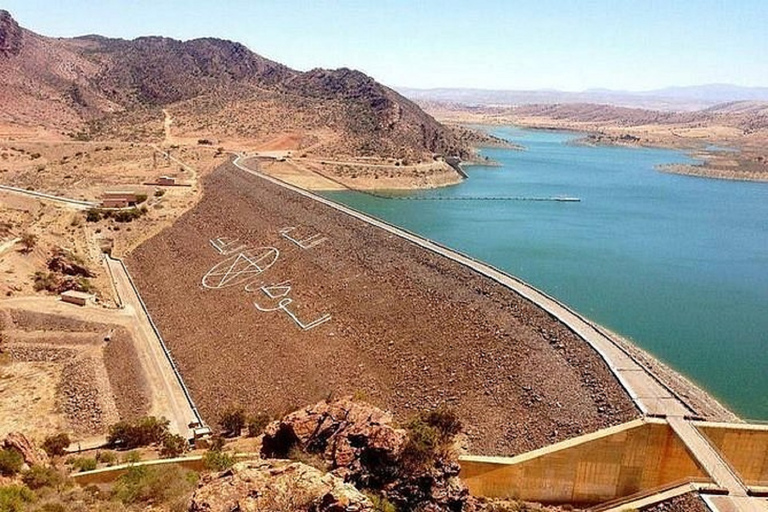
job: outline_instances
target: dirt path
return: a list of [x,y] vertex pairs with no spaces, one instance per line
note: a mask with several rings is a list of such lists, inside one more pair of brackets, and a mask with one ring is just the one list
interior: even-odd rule
[[140,361],[149,385],[151,400],[150,414],[157,416],[164,416],[171,421],[170,430],[191,439],[192,432],[187,425],[197,418],[163,349],[161,341],[157,336],[147,316],[123,266],[118,260],[108,258],[107,263],[124,311],[130,315],[131,321],[127,326],[133,337]]

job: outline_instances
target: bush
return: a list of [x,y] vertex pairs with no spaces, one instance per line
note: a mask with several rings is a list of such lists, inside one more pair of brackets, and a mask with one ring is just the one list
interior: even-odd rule
[[396,506],[385,498],[373,492],[367,491],[363,493],[369,498],[369,499],[373,505],[373,510],[376,512],[397,512]]
[[137,463],[141,461],[141,453],[135,450],[133,450],[124,454],[122,458],[122,463],[133,464]]
[[454,411],[446,409],[439,409],[437,410],[422,414],[422,418],[425,423],[437,429],[444,440],[448,440],[462,431],[462,424],[457,415]]
[[29,488],[34,490],[46,487],[55,488],[61,487],[66,482],[66,478],[63,474],[54,468],[50,467],[46,467],[39,465],[35,465],[23,474],[22,479],[23,483]]
[[77,457],[69,460],[68,463],[75,469],[81,472],[95,470],[97,467],[97,459],[90,457]]
[[101,220],[102,216],[102,212],[98,209],[94,208],[91,208],[87,210],[86,215],[86,221],[89,222],[97,222]]
[[239,436],[245,425],[246,419],[245,410],[241,407],[233,406],[223,412],[218,422],[225,434],[232,437]]
[[[113,497],[127,505],[136,504],[150,505],[160,508],[173,510],[184,504],[196,485],[198,478],[197,473],[186,471],[176,465],[161,468],[142,466],[136,466],[129,468],[127,473],[118,478],[113,489]],[[164,503],[166,507],[157,506]]]
[[262,434],[267,425],[270,423],[270,416],[265,413],[260,413],[256,415],[249,418],[247,426],[248,433],[248,437],[256,437]]
[[188,441],[180,435],[173,434],[175,435],[168,435],[164,438],[162,447],[160,451],[160,456],[164,458],[172,458],[177,457],[185,453],[189,445]]
[[23,457],[18,451],[11,449],[2,449],[0,452],[0,475],[5,476],[12,476],[20,471],[24,463]]
[[35,497],[33,492],[25,486],[17,485],[10,485],[8,486],[0,487],[0,511],[5,512],[23,512],[26,508],[25,504],[33,501]]
[[434,427],[429,425],[420,418],[416,418],[407,427],[408,439],[403,450],[401,457],[401,463],[406,472],[415,473],[430,466],[436,456],[441,443],[441,436],[439,431]]
[[137,194],[136,195],[136,204],[140,204],[146,201],[148,197],[147,194],[141,193]]
[[159,419],[155,417],[150,416],[148,417],[143,417],[133,421],[122,421],[110,426],[107,442],[112,446],[127,449],[131,449],[149,445],[162,443],[166,436],[169,434],[168,429],[169,421],[163,418]]
[[52,292],[57,290],[60,284],[58,276],[52,272],[37,271],[33,276],[33,287],[35,291],[47,291]]
[[203,459],[204,467],[209,470],[214,471],[222,471],[231,467],[234,465],[234,459],[230,454],[216,450],[210,450],[205,453]]
[[96,457],[97,462],[106,464],[108,466],[112,466],[117,462],[118,458],[116,453],[112,451],[108,450],[98,451]]
[[161,189],[159,189],[155,191],[154,194],[155,197],[161,197],[165,194],[165,190]]
[[67,433],[60,433],[55,435],[49,436],[45,439],[42,445],[43,450],[50,456],[63,456],[66,452],[66,448],[70,445],[71,441]]
[[36,245],[37,241],[37,236],[31,233],[27,232],[21,236],[22,252],[27,253],[31,252]]

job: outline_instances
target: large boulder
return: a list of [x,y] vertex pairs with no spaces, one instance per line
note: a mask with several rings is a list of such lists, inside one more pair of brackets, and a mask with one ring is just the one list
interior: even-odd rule
[[323,473],[312,467],[301,463],[269,460],[256,460],[235,464],[232,468],[221,473],[205,476],[194,494],[188,512],[273,511],[288,510],[322,512],[373,512],[373,506],[369,499],[353,486],[345,483],[340,478],[328,473]]
[[2,444],[3,449],[11,449],[16,451],[22,455],[25,465],[29,468],[36,465],[49,466],[49,460],[47,455],[43,450],[36,448],[30,440],[22,433],[12,432],[7,435]]
[[367,487],[374,483],[370,481],[378,470],[385,470],[395,464],[403,448],[406,438],[406,430],[394,428],[392,415],[368,404],[346,398],[329,402],[325,401],[295,412],[267,426],[263,440],[262,453],[264,457],[287,458],[292,450],[300,450],[308,453],[321,455],[331,471],[350,482]]
[[437,450],[420,465],[409,464],[407,454],[409,439],[408,430],[395,427],[392,415],[368,404],[347,398],[324,401],[291,414],[267,426],[262,444],[262,457],[287,458],[297,451],[321,457],[330,472],[358,488],[376,490],[403,509],[436,510],[462,510],[469,499],[468,488],[458,477],[460,468],[452,450]]

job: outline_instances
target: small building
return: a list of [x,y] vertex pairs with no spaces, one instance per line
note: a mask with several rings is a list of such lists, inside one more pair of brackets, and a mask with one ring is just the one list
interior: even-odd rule
[[87,302],[92,296],[86,293],[72,290],[69,290],[61,293],[61,300],[68,303],[75,304],[81,306],[86,306]]
[[136,205],[138,201],[137,193],[132,191],[105,191],[102,197],[101,206],[105,208],[122,208]]
[[167,176],[160,176],[157,181],[155,185],[166,186],[172,186],[176,185],[176,178]]

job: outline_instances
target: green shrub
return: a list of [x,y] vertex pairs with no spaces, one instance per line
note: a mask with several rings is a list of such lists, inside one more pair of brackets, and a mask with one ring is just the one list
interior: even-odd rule
[[161,450],[160,451],[160,456],[164,458],[172,458],[180,456],[186,451],[189,446],[188,441],[180,435],[174,434],[172,435],[168,435],[164,438]]
[[230,454],[216,450],[210,450],[205,453],[203,459],[204,467],[209,470],[214,471],[222,471],[229,468],[234,465],[234,459]]
[[61,487],[66,481],[66,477],[59,471],[52,467],[47,467],[39,465],[35,465],[23,474],[22,479],[23,483],[29,488],[34,490],[46,487],[55,488]]
[[408,424],[407,429],[408,438],[401,456],[401,464],[406,472],[417,472],[429,466],[433,461],[441,444],[441,435],[437,428],[429,425],[419,417]]
[[269,415],[265,413],[259,413],[249,418],[247,426],[248,433],[248,437],[256,437],[262,434],[264,430],[271,420]]
[[373,505],[373,510],[376,512],[397,512],[396,506],[391,502],[382,496],[371,491],[365,491],[364,493],[369,499]]
[[97,467],[97,459],[90,457],[76,457],[67,461],[75,470],[82,472],[95,470]]
[[66,452],[66,448],[70,445],[71,441],[67,433],[60,433],[54,435],[48,436],[44,441],[42,445],[43,450],[50,456],[63,456]]
[[127,449],[131,449],[161,443],[168,434],[168,429],[169,421],[163,418],[159,419],[155,417],[150,416],[148,417],[143,417],[133,421],[122,421],[110,426],[107,442],[112,446]]
[[35,291],[47,291],[52,292],[57,290],[60,283],[58,276],[55,273],[51,272],[36,271],[33,277],[33,287]]
[[24,462],[22,455],[18,451],[11,449],[2,449],[0,452],[0,475],[7,476],[13,476],[21,470]]
[[218,423],[225,434],[232,437],[239,436],[245,425],[246,417],[244,409],[238,406],[231,406],[221,414]]
[[140,204],[146,201],[148,197],[147,194],[141,193],[137,194],[136,195],[136,204]]
[[117,454],[113,451],[109,450],[97,451],[96,458],[97,462],[106,464],[107,466],[111,466],[115,464],[118,459]]
[[133,450],[124,454],[122,458],[122,463],[133,464],[137,463],[141,461],[141,453],[135,450]]
[[458,434],[462,429],[462,425],[455,411],[447,409],[440,409],[424,413],[421,416],[425,423],[437,429],[444,440],[447,440]]
[[0,511],[5,512],[23,512],[26,508],[25,504],[30,503],[34,500],[35,497],[33,492],[25,486],[19,485],[10,485],[6,486],[0,487]]
[[100,221],[102,217],[102,211],[96,208],[91,208],[87,210],[86,215],[86,221],[89,222],[96,222]]
[[154,196],[157,197],[161,197],[165,194],[165,190],[163,189],[159,189],[154,192]]
[[144,466],[132,466],[129,471],[118,479],[113,489],[113,497],[126,505],[136,504],[151,505],[155,507],[163,504],[167,506],[162,509],[174,509],[185,502],[195,487],[199,476],[193,472],[184,470],[178,466],[172,465],[161,468]]

